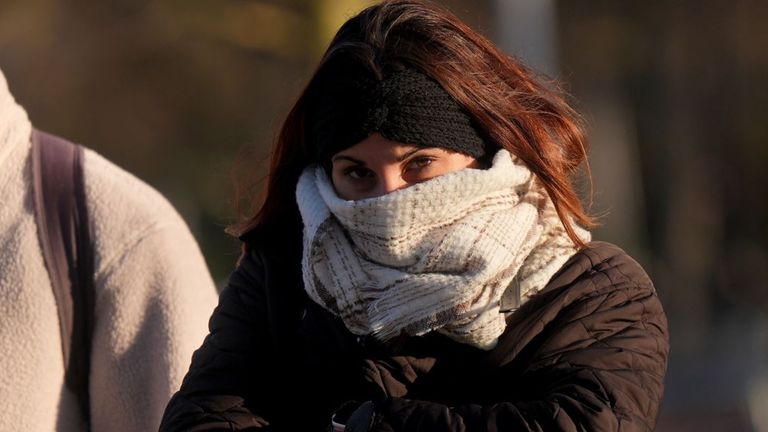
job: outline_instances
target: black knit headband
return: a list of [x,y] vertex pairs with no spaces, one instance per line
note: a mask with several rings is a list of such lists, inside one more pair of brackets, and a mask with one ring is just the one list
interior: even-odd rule
[[351,81],[339,78],[328,80],[323,86],[314,115],[309,117],[309,139],[316,149],[318,160],[327,165],[333,155],[363,140],[376,131],[389,140],[424,147],[439,147],[468,155],[478,159],[486,155],[488,146],[472,124],[472,120],[449,94],[436,82],[424,74],[412,69],[404,69],[393,73],[381,80],[357,78]]

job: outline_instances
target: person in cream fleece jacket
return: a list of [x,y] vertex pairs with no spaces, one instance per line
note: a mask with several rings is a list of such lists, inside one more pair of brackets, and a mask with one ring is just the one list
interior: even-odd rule
[[[155,190],[94,152],[86,150],[84,161],[87,203],[94,243],[95,319],[92,344],[90,379],[90,430],[117,432],[157,430],[166,404],[178,387],[189,365],[191,356],[207,333],[206,325],[217,298],[215,287],[200,251],[188,228],[172,206]],[[31,124],[24,109],[15,102],[0,71],[0,284],[0,431],[71,431],[84,430],[76,396],[64,385],[64,368],[57,307],[39,242],[33,207],[31,163]]]

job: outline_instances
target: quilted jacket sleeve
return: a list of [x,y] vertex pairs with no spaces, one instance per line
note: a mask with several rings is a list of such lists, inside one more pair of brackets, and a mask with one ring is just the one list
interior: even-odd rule
[[263,384],[256,375],[257,371],[270,370],[266,362],[271,356],[265,354],[272,348],[267,329],[263,280],[264,276],[258,256],[251,252],[231,276],[227,286],[220,295],[219,303],[209,322],[209,333],[202,345],[193,355],[191,367],[184,379],[180,391],[176,393],[167,406],[161,426],[160,431],[196,431],[269,430],[268,423],[256,409],[264,404],[262,391],[256,392]]
[[[389,398],[376,403],[373,415],[348,425],[348,431],[549,431],[653,431],[661,399],[669,345],[665,315],[653,286],[636,263],[608,261],[599,264],[571,287],[542,300],[548,306],[532,313],[537,317],[527,321],[529,328],[508,334],[496,349],[502,356],[531,355],[530,360],[521,380],[512,380],[509,401],[488,405],[447,406],[436,403],[398,398]],[[521,354],[517,344],[519,339],[534,335],[523,349],[531,352]]]

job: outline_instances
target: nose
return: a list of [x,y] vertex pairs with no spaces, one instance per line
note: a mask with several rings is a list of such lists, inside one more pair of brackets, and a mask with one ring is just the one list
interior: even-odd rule
[[408,186],[408,183],[403,179],[398,171],[388,171],[390,170],[380,173],[377,186],[376,195],[377,196],[385,195]]

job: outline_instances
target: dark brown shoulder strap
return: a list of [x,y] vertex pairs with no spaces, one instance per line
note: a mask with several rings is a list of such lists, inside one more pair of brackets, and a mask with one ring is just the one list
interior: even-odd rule
[[88,422],[90,410],[88,378],[90,369],[91,342],[94,317],[93,274],[93,255],[86,203],[84,178],[82,166],[83,148],[60,138],[35,130],[32,134],[32,162],[35,215],[43,253],[59,311],[62,346],[66,375],[66,385],[78,396],[84,417]]

